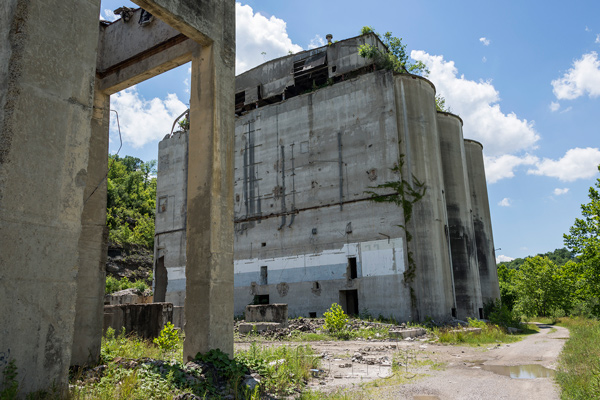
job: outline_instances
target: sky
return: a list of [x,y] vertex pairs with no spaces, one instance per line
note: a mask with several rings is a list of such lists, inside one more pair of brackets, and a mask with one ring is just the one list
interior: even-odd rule
[[[509,0],[494,2],[465,0],[458,2],[435,0],[424,2],[385,0],[368,3],[351,0],[314,1],[250,0],[236,3],[236,75],[273,58],[325,44],[325,35],[332,34],[335,41],[357,36],[363,26],[371,26],[378,33],[391,32],[402,39],[412,59],[424,62],[430,71],[428,76],[450,110],[462,117],[464,137],[483,143],[495,246],[499,262],[563,248],[563,235],[581,214],[580,205],[589,201],[588,190],[599,176],[597,167],[600,163],[600,2],[572,0],[566,7],[565,2]],[[158,143],[170,130],[174,119],[189,106],[190,65],[184,65],[112,96],[110,107],[118,111],[123,146],[118,154],[138,157],[145,161],[157,159]],[[137,7],[132,3],[124,0],[102,0],[100,19],[115,20],[112,11],[121,6]],[[120,143],[116,119],[111,112],[110,152],[115,153]]]

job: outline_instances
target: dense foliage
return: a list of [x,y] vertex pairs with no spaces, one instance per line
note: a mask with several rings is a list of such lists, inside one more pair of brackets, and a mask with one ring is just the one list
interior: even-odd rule
[[566,248],[556,250],[552,252],[531,257],[498,264],[498,275],[500,286],[502,304],[520,315],[531,316],[547,316],[560,317],[566,315],[600,317],[600,193],[600,179],[589,189],[590,202],[581,206],[583,218],[578,218],[564,237]]
[[109,240],[115,244],[126,245],[139,245],[149,249],[153,249],[156,188],[156,161],[144,162],[138,158],[127,156],[109,155],[109,170],[107,180],[108,193],[107,212],[107,225],[109,229]]

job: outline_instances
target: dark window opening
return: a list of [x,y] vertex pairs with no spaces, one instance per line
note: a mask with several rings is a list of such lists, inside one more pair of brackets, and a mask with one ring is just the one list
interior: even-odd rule
[[162,256],[157,259],[155,266],[154,277],[155,280],[154,285],[154,302],[165,302],[166,298],[166,293],[168,282],[168,277],[166,268],[164,262],[164,256]]
[[456,308],[452,308],[451,310],[451,314],[453,318],[457,318],[457,312]]
[[268,270],[267,266],[261,266],[260,271],[260,284],[263,285],[267,285],[268,283]]
[[315,312],[309,312],[309,318],[315,318],[317,317],[317,313]]
[[236,93],[235,96],[235,105],[236,109],[241,108],[244,106],[245,100],[245,91],[241,91],[243,92]]
[[314,283],[313,281],[313,288],[314,290],[318,290],[320,289],[320,285],[319,282],[315,281]]
[[357,277],[357,266],[356,257],[349,257],[348,260],[347,273],[348,279],[356,279]]
[[336,66],[332,66],[332,73],[335,73],[337,68]]
[[479,308],[479,318],[482,319],[484,318],[483,308]]
[[262,242],[261,245],[261,247],[266,247],[266,242]]
[[358,290],[340,290],[339,293],[340,304],[344,312],[349,315],[359,315],[358,294]]
[[255,295],[253,300],[253,304],[255,305],[259,305],[270,304],[269,297],[269,295]]

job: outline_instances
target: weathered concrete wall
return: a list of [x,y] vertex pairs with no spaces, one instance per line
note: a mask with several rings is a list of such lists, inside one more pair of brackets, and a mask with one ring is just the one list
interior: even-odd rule
[[[240,314],[255,295],[269,295],[270,302],[288,303],[290,315],[322,314],[334,302],[340,303],[340,290],[357,290],[359,308],[387,315],[410,316],[409,292],[402,283],[405,266],[405,247],[402,210],[394,204],[374,204],[365,193],[370,187],[399,178],[391,169],[398,161],[398,151],[392,73],[378,72],[346,81],[269,106],[261,107],[238,118],[236,125],[236,170],[235,195],[236,229],[235,256],[235,313]],[[379,296],[380,290],[362,290],[361,285],[376,281],[386,284],[395,295],[382,301]],[[356,279],[349,279],[348,268],[350,257],[356,260]],[[269,271],[268,285],[260,285],[261,266]]]
[[71,365],[91,364],[99,360],[101,347],[103,300],[105,285],[108,229],[106,225],[107,184],[106,180],[109,127],[110,100],[108,95],[96,90],[94,94],[94,111],[91,122],[92,130],[89,148],[89,158],[84,197],[84,209],[82,215],[82,229],[79,241],[79,270],[77,278],[77,293],[75,326],[71,361]]
[[445,188],[445,198],[448,220],[453,272],[457,309],[457,317],[462,320],[480,317],[480,310],[483,306],[481,298],[481,290],[477,260],[477,250],[473,226],[471,196],[467,172],[466,158],[462,130],[462,120],[457,116],[447,113],[437,112],[437,119]]
[[78,244],[81,238],[81,221],[87,177],[98,30],[99,1],[82,2],[70,0],[59,2],[7,0],[3,2],[0,13],[0,221],[0,350],[16,361],[22,393],[48,388],[53,384],[66,385],[74,329],[77,274],[80,260]]
[[416,76],[401,74],[395,76],[396,110],[399,146],[403,157],[402,177],[417,191],[422,191],[418,187],[420,182],[425,190],[424,196],[413,204],[412,213],[407,227],[413,239],[408,243],[414,258],[414,265],[408,264],[407,280],[414,290],[413,303],[413,319],[422,320],[428,316],[435,319],[441,319],[449,317],[455,305],[447,226],[446,207],[444,199],[444,185],[434,97],[435,89],[429,80]]
[[266,305],[248,305],[245,309],[245,322],[267,322],[288,323],[288,308],[287,304],[277,304],[274,303]]
[[158,337],[165,324],[173,321],[173,305],[170,303],[149,303],[147,304],[125,304],[104,306],[104,332],[110,327],[115,330],[115,334],[120,334],[125,327],[125,335],[134,334],[146,339],[150,339]]
[[[185,296],[186,234],[185,236],[187,212],[187,171],[188,132],[181,132],[165,138],[159,144],[158,174],[161,178],[157,180],[157,208],[155,222],[155,251],[154,255],[155,265],[155,285],[154,289],[157,301],[165,301],[170,302],[177,306],[184,306]],[[159,286],[164,285],[162,282],[161,261],[166,268],[167,278],[164,295]]]
[[500,299],[500,294],[495,257],[495,250],[493,238],[488,196],[483,157],[483,146],[478,142],[472,140],[464,139],[464,145],[466,154],[467,166],[473,211],[474,228],[477,248],[477,255],[481,285],[482,299],[484,304],[490,301]]

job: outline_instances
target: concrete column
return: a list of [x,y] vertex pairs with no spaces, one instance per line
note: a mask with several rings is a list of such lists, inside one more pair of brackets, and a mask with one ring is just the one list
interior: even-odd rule
[[186,279],[184,360],[216,347],[233,356],[233,233],[234,122],[234,71],[233,59],[227,56],[221,44],[216,42],[211,45],[205,45],[194,52],[192,60],[192,82],[191,86],[189,147],[187,208],[187,252]]
[[481,297],[481,291],[474,231],[472,217],[471,195],[468,180],[462,128],[462,121],[459,117],[449,113],[437,112],[438,131],[440,140],[441,155],[445,188],[445,196],[449,230],[454,283],[457,308],[457,319],[480,318],[479,309],[483,307]]
[[[3,0],[0,15],[0,354],[16,363],[21,394],[48,388],[54,384],[66,389],[75,318],[76,284],[79,262],[79,245],[84,192],[86,184],[90,140],[100,1],[85,1]],[[0,382],[4,367],[0,364]]]
[[[407,228],[407,236],[413,236],[407,246],[413,257],[413,262],[407,260],[406,284],[410,285],[414,320],[423,320],[427,317],[442,319],[449,318],[455,306],[447,229],[446,205],[444,199],[444,186],[434,98],[436,88],[427,80],[417,76],[406,74],[395,75],[395,95],[399,146],[403,161],[402,176],[416,191],[426,190],[424,196],[413,204]],[[419,182],[423,184],[423,188],[418,189]]]
[[94,99],[94,110],[91,123],[92,129],[89,150],[89,158],[84,196],[84,209],[82,215],[82,229],[79,241],[79,270],[77,278],[77,298],[74,337],[72,350],[71,365],[83,365],[95,362],[99,359],[103,324],[104,292],[105,286],[108,229],[106,225],[107,181],[109,129],[110,97],[96,89]]
[[484,304],[490,301],[500,299],[500,294],[496,263],[488,196],[483,157],[483,146],[478,142],[472,140],[464,139],[465,147],[467,166],[473,211],[473,219],[477,249],[477,255],[481,285],[482,299]]

